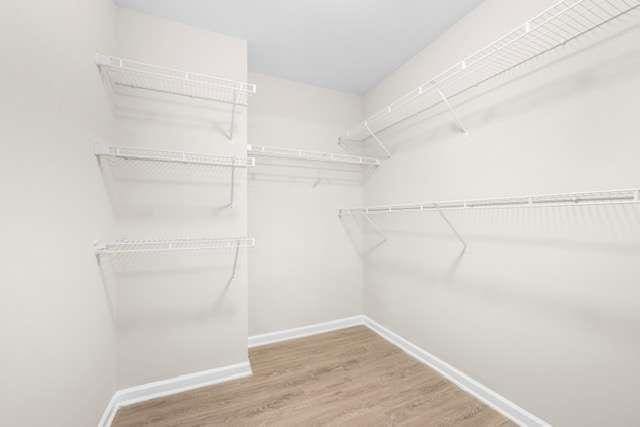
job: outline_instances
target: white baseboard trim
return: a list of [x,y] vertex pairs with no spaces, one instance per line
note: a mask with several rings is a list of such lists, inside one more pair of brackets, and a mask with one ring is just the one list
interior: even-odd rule
[[[364,325],[412,357],[437,371],[460,388],[521,426],[534,427],[551,427],[551,425],[473,379],[466,374],[386,328],[364,314],[342,319],[249,337],[248,344],[250,348],[318,334],[360,325]],[[175,378],[151,383],[129,388],[116,392],[105,410],[98,427],[109,427],[117,411],[121,407],[147,400],[244,377],[250,376],[252,372],[249,362],[180,376]]]
[[484,403],[512,420],[520,426],[543,427],[550,427],[550,424],[539,418],[473,379],[466,374],[419,347],[381,325],[366,315],[360,315],[343,319],[260,335],[249,337],[249,348],[253,347],[270,344],[346,328],[359,325],[364,325],[412,357],[435,370],[462,389]]
[[116,401],[116,396],[114,394],[107,405],[98,423],[98,427],[110,427],[112,423],[118,408]]
[[252,375],[250,363],[248,361],[241,363],[222,367],[178,376],[174,378],[153,382],[120,390],[115,393],[104,412],[99,422],[98,427],[109,427],[113,420],[118,409],[132,404],[156,398],[174,394],[198,388],[221,383],[232,380],[243,378]]
[[332,331],[365,324],[365,316],[359,315],[351,317],[301,327],[253,336],[250,336],[248,340],[248,347],[251,348],[275,343]]
[[363,316],[365,324],[370,329],[414,358],[437,371],[460,388],[515,422],[521,426],[550,427],[551,425],[473,379],[464,373],[393,332],[366,316]]

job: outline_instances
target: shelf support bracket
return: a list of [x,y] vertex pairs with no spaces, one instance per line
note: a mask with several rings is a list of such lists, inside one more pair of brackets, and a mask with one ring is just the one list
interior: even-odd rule
[[362,215],[370,225],[373,229],[376,234],[382,239],[376,246],[376,247],[384,243],[388,240],[387,236],[382,231],[378,225],[374,222],[368,213],[368,212],[364,211],[363,210]]
[[231,118],[229,131],[227,136],[230,141],[231,139],[232,141],[235,122],[235,116],[237,101],[237,90],[234,90],[234,94],[232,107],[231,114]]
[[239,253],[240,243],[236,243],[235,251],[234,260],[232,273],[230,277],[227,282],[227,288],[231,284],[236,277],[237,275],[237,270]]
[[448,109],[453,120],[456,124],[463,134],[467,135],[468,133],[467,129],[464,126],[460,120],[456,112],[450,103],[449,100],[444,93],[440,88],[436,86],[436,89],[442,100],[445,104]]
[[231,166],[230,189],[230,196],[229,203],[224,207],[232,207],[234,202],[234,197],[235,177],[235,168],[236,170],[235,164]]
[[363,124],[364,128],[368,131],[371,136],[376,142],[387,158],[391,158],[391,154],[387,148],[384,144],[379,138],[371,129],[369,126],[367,121],[366,120]]
[[98,267],[102,269],[102,262],[100,250],[102,246],[98,240],[95,240],[93,245],[94,249],[94,253]]
[[467,248],[467,244],[466,242],[459,233],[450,221],[442,211],[443,210],[438,210],[438,212],[441,217],[445,222],[456,237],[459,240],[463,247],[463,252],[465,252]]

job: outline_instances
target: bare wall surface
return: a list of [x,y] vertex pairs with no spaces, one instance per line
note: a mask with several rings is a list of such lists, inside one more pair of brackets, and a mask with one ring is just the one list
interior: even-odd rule
[[[362,313],[361,297],[362,268],[359,256],[336,214],[340,206],[361,202],[364,176],[360,167],[302,161],[257,158],[257,166],[250,172],[249,189],[249,231],[259,242],[249,258],[249,332],[253,335],[308,325]],[[249,144],[337,152],[337,137],[348,124],[361,119],[361,99],[357,96],[252,73],[249,80],[258,85],[258,91],[251,104],[249,122]]]
[[1,191],[3,195],[3,252],[0,309],[2,384],[0,394],[0,425],[85,427],[95,425],[115,389],[115,340],[110,311],[93,252],[93,242],[110,228],[110,208],[93,152],[92,138],[109,136],[112,116],[93,58],[96,50],[109,51],[114,48],[114,8],[110,0],[82,1],[65,0],[54,2],[4,2],[0,16],[0,48],[3,58],[0,74],[0,87],[2,92],[0,138],[3,146]]
[[[240,250],[238,276],[230,283],[234,259],[233,250],[213,250],[194,253],[120,257],[111,260],[106,268],[115,306],[117,331],[118,387],[121,388],[247,361],[247,250]],[[231,178],[230,168],[176,166],[159,163],[105,162],[103,169],[117,227],[112,239],[239,237],[247,234],[246,171],[237,169],[234,179],[233,206],[229,206]],[[116,132],[115,145],[197,152],[242,157],[246,155],[246,108],[237,108],[233,140],[228,140],[225,134],[230,126],[231,107],[226,104],[168,100],[149,94],[128,93],[115,97]],[[117,55],[154,64],[243,81],[247,79],[247,42],[125,9],[118,9],[116,24],[118,44]]]
[[[406,213],[374,217],[390,239],[365,258],[364,313],[538,416],[557,426],[635,425],[640,373],[635,367],[640,351],[637,337],[640,327],[638,278],[640,274],[640,209],[630,206],[600,207],[492,210],[450,212],[449,219],[470,244],[465,253],[445,223],[434,213]],[[415,202],[637,187],[640,180],[636,123],[640,100],[640,34],[637,15],[611,25],[464,97],[452,101],[471,134],[462,136],[441,109],[433,117],[410,120],[379,135],[388,143],[393,155],[370,180],[365,189],[365,204]],[[366,96],[365,109],[374,111],[494,39],[551,3],[547,1],[509,1],[487,0]]]

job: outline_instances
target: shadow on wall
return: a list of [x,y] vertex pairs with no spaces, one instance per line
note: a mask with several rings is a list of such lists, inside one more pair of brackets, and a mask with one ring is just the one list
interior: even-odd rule
[[[236,310],[226,297],[234,282],[234,255],[232,250],[211,250],[199,252],[179,253],[120,254],[110,255],[101,260],[103,282],[110,306],[112,317],[119,331],[123,332],[143,328],[161,328],[178,326],[188,323],[200,323],[216,318],[232,316]],[[240,255],[239,263],[245,257]]]
[[[563,72],[560,67],[569,61],[580,61],[584,56],[595,54],[591,49],[606,49],[608,43],[623,37],[637,37],[640,33],[640,24],[627,25],[623,30],[611,28],[587,38],[581,38],[569,43],[567,47],[552,51],[534,59],[450,98],[452,105],[461,121],[470,132],[499,120],[524,114],[569,97],[581,95],[589,91],[604,89],[621,81],[637,78],[640,73],[640,50],[624,51],[612,57],[610,51],[600,56],[607,58],[594,63],[592,55],[585,63],[570,71]],[[414,102],[402,121],[383,129],[377,133],[391,152],[411,151],[413,146],[422,145],[427,141],[445,140],[461,135],[444,104],[439,100],[435,101],[427,95],[418,102]],[[367,138],[364,154],[381,155],[372,140]],[[353,149],[364,148],[362,143],[346,143]],[[518,93],[505,98],[504,90],[513,90]],[[527,84],[527,90],[517,89],[519,83]],[[575,50],[567,54],[570,45]],[[542,75],[543,70],[551,73]]]
[[[461,255],[459,244],[434,213],[410,213],[374,216],[381,230],[389,238],[386,243],[365,256],[367,280],[367,298],[380,306],[389,298],[389,284],[394,283],[395,298],[405,302],[431,298],[434,293],[453,299],[460,298],[475,300],[479,305],[489,304],[496,309],[500,307],[545,315],[569,321],[577,318],[587,327],[606,335],[614,329],[619,340],[628,339],[631,332],[640,333],[640,327],[630,332],[629,325],[640,325],[638,299],[630,296],[639,294],[640,263],[628,262],[640,256],[640,206],[596,206],[464,211],[448,213],[469,245],[468,250]],[[366,230],[365,240],[375,241],[379,236]]]
[[246,106],[216,101],[184,97],[130,88],[118,87],[111,94],[114,115],[119,118],[142,122],[153,122],[154,124],[191,129],[212,130],[228,138],[230,134],[234,133],[240,116],[246,114]]
[[114,213],[117,218],[141,218],[150,217],[173,218],[195,217],[204,218],[225,214],[232,215],[235,192],[242,182],[246,180],[246,169],[194,164],[182,164],[154,161],[109,158],[98,160]]
[[[98,160],[116,219],[174,218],[191,219],[233,214],[233,205],[235,193],[246,180],[246,169],[196,164],[184,164],[136,159],[110,158]],[[176,134],[178,143],[184,140],[184,129],[207,132],[193,133],[193,141],[188,140],[188,146],[192,147],[213,129],[212,136],[226,142],[232,126],[237,126],[239,115],[246,114],[246,107],[222,102],[185,97],[114,85],[114,91],[109,90],[115,116],[135,122],[135,126],[128,127],[129,136],[123,136],[119,144],[126,146],[129,138],[136,141],[141,139],[152,141],[146,148],[163,150],[155,145],[155,139],[168,140],[166,136]],[[153,133],[145,133],[146,126],[136,126],[150,121],[161,129],[154,128]],[[232,110],[236,119],[232,122]],[[167,135],[161,126],[166,126]]]
[[[412,311],[407,304],[419,306],[436,295],[446,295],[447,300],[453,303],[447,307],[455,314],[458,309],[453,302],[463,299],[469,304],[481,307],[489,305],[495,310],[507,309],[538,316],[570,322],[579,319],[580,328],[595,331],[607,340],[613,336],[622,344],[628,344],[630,339],[640,333],[640,317],[636,298],[620,298],[620,294],[637,295],[637,281],[638,271],[621,275],[614,269],[602,270],[588,267],[588,275],[599,280],[600,290],[595,289],[595,280],[584,282],[584,276],[574,277],[572,282],[564,280],[571,274],[544,278],[527,276],[536,272],[532,267],[514,263],[511,267],[518,270],[518,276],[513,272],[507,277],[495,271],[493,275],[484,274],[478,277],[476,268],[479,260],[468,261],[457,258],[450,263],[460,269],[455,278],[447,278],[442,274],[432,272],[428,266],[420,266],[416,263],[409,264],[398,259],[367,261],[368,275],[366,292],[368,301],[382,308],[389,299],[389,283],[395,283],[396,299],[404,304],[407,311]],[[538,267],[554,266],[567,260],[554,252],[556,260],[540,259]],[[502,254],[498,251],[486,250],[481,262],[494,262]],[[590,257],[579,258],[575,257],[572,261],[588,266],[598,265],[597,259]],[[601,280],[606,277],[617,277],[613,282]],[[528,251],[532,256],[540,256],[540,252]],[[425,308],[414,307],[418,313]]]
[[[613,254],[620,256],[637,256],[640,252],[640,207],[636,205],[603,205],[599,206],[583,206],[464,210],[447,212],[448,217],[468,244],[469,253],[474,253],[474,245],[493,245],[508,246],[515,251],[518,247],[561,250],[569,253],[576,252],[580,253]],[[425,245],[425,249],[433,249],[433,245],[443,245],[438,250],[439,254],[452,253],[456,260],[460,255],[460,243],[435,212],[407,212],[401,213],[371,215],[369,223],[364,215],[345,215],[341,220],[357,251],[363,256],[368,256],[384,243],[388,246],[395,246],[394,250],[402,253],[405,245],[409,247]],[[439,276],[440,281],[447,276]]]
[[[640,208],[636,205],[602,205],[600,206],[580,206],[466,210],[446,212],[456,227],[469,242],[473,242],[546,247],[555,247],[570,251],[609,252],[613,251],[621,255],[634,255],[640,252]],[[434,231],[423,227],[438,223],[437,212],[410,212],[397,214],[373,216],[379,224],[396,224],[400,219],[405,227],[397,228],[386,226],[381,229],[389,237],[422,239],[426,238],[455,241],[453,234],[443,225],[440,230]],[[408,224],[415,225],[414,229],[406,228]]]
[[365,257],[387,242],[386,233],[381,230],[373,221],[365,215],[357,213],[352,213],[339,215],[339,219],[342,226],[354,247],[360,257]]

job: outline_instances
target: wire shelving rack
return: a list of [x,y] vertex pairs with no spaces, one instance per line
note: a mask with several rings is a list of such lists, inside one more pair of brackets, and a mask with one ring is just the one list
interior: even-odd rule
[[187,165],[198,165],[237,168],[247,168],[255,165],[255,160],[252,158],[241,158],[211,154],[177,151],[161,150],[127,147],[105,146],[99,144],[96,148],[96,156],[101,157],[108,157],[129,160],[176,163]]
[[363,166],[376,167],[380,165],[380,160],[373,157],[368,157],[349,154],[325,152],[320,151],[296,149],[264,146],[252,145],[247,145],[247,151],[248,155],[254,157],[263,157],[280,158],[301,160],[319,162],[337,163],[359,165]]
[[225,207],[233,206],[234,201],[236,174],[236,169],[247,169],[255,165],[255,159],[200,153],[139,148],[109,146],[98,142],[95,153],[100,165],[103,158],[109,159],[113,161],[123,161],[129,163],[133,166],[137,166],[146,163],[172,164],[179,165],[180,169],[186,168],[190,175],[201,175],[214,169],[229,169],[230,176],[229,185],[229,200]]
[[247,107],[250,96],[256,93],[256,85],[249,83],[203,74],[169,68],[124,58],[115,57],[97,53],[95,57],[95,61],[107,89],[112,94],[122,93],[122,91],[144,91],[172,97],[209,102],[221,103],[230,105],[230,126],[226,137],[232,140],[237,106]]
[[158,66],[129,59],[110,56],[98,53],[95,58],[96,63],[105,81],[112,90],[120,87],[145,90],[173,95],[244,106],[248,106],[248,97],[256,93],[256,85],[219,77]]
[[495,41],[470,55],[394,101],[349,130],[339,138],[339,144],[344,147],[344,142],[363,142],[372,138],[388,158],[391,154],[377,134],[402,122],[443,104],[450,112],[453,120],[463,132],[467,132],[451,104],[450,100],[485,82],[489,81],[562,46],[631,12],[640,7],[640,0],[561,0]]
[[253,248],[255,245],[255,238],[249,237],[236,237],[234,238],[219,238],[215,239],[207,238],[162,240],[123,240],[111,243],[95,242],[95,255],[99,265],[102,266],[102,258],[106,256],[126,256],[140,254],[166,253],[179,252],[197,252],[215,250],[234,250],[234,257],[231,275],[227,278],[226,286],[229,286],[237,276],[240,249],[245,248]]
[[247,237],[238,237],[236,238],[220,238],[216,239],[206,238],[165,240],[123,240],[111,243],[103,243],[97,242],[95,246],[95,252],[97,256],[162,252],[187,251],[195,251],[244,248],[250,248],[255,246],[255,238]]
[[638,189],[606,190],[600,191],[538,195],[496,198],[430,202],[406,204],[386,205],[340,209],[339,215],[356,213],[377,214],[392,213],[410,211],[438,211],[449,210],[482,209],[526,208],[539,207],[563,207],[592,205],[635,204],[640,203],[640,188]]
[[496,198],[442,201],[419,203],[384,205],[339,209],[337,214],[341,218],[346,215],[353,216],[360,213],[382,239],[382,243],[388,239],[382,230],[370,216],[374,214],[387,214],[407,212],[434,212],[440,215],[466,250],[467,246],[466,242],[446,215],[445,211],[451,211],[488,209],[539,208],[620,205],[640,205],[640,188],[633,189],[620,189],[583,192],[520,196]]

